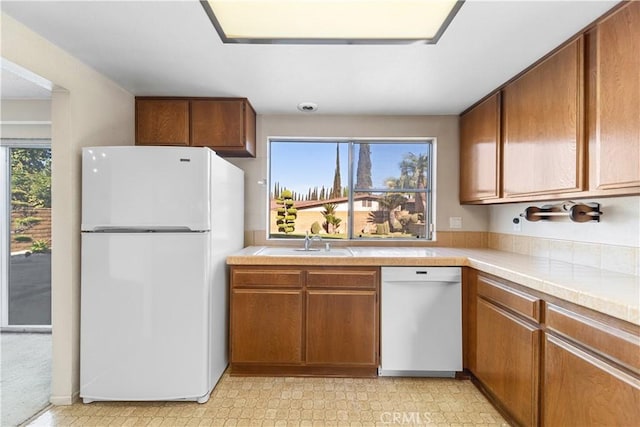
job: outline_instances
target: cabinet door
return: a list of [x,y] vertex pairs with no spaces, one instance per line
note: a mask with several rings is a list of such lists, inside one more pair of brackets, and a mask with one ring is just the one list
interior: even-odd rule
[[378,305],[375,291],[335,290],[309,290],[307,294],[307,315],[306,356],[307,364],[337,365],[347,366],[378,367]]
[[230,333],[231,363],[269,363],[298,364],[302,362],[302,350],[303,290],[241,290],[232,290]]
[[560,339],[545,334],[544,373],[542,399],[542,421],[544,426],[584,426],[607,425],[627,426],[638,425],[640,418],[640,380],[616,368]]
[[583,38],[581,37],[563,48],[505,88],[503,94],[503,142],[504,196],[508,198],[532,195],[551,195],[584,190],[584,148],[582,95],[583,91]]
[[136,111],[136,145],[180,145],[185,146],[189,145],[189,103],[187,100],[137,99],[135,103]]
[[[246,100],[240,99],[226,100],[191,100],[191,145],[210,147],[221,155],[251,156],[255,155],[255,112],[252,117],[248,109],[253,110]],[[250,139],[249,132],[253,132],[253,147],[249,143]]]
[[499,166],[500,144],[499,138],[500,128],[500,95],[497,93],[461,117],[460,128],[460,190],[459,197],[461,202],[471,202],[500,198]]
[[599,24],[590,35],[589,64],[589,105],[590,177],[592,190],[607,190],[628,188],[628,193],[637,193],[640,184],[640,2],[632,1]]
[[476,332],[476,361],[474,374],[501,403],[518,424],[526,426],[536,426],[538,421],[538,406],[540,330],[479,297],[476,308],[477,317]]

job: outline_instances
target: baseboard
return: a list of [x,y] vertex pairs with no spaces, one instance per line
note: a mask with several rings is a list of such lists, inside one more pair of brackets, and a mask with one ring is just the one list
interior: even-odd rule
[[56,405],[62,405],[60,406],[67,405],[71,405],[75,402],[79,400],[79,392],[75,392],[70,396],[50,396],[49,401],[51,404]]

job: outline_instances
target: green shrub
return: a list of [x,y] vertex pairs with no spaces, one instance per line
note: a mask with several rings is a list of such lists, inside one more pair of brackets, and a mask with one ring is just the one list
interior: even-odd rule
[[49,252],[50,248],[48,242],[45,240],[37,240],[31,244],[31,252],[36,253],[42,253]]
[[28,217],[16,218],[15,220],[15,224],[19,227],[23,227],[28,228],[33,226],[42,222],[42,219],[37,217],[27,216]]
[[312,234],[319,234],[321,228],[320,224],[316,221],[311,225],[311,230],[310,230]]
[[277,210],[277,215],[276,217],[279,232],[290,233],[295,229],[295,221],[297,217],[297,209],[294,207],[293,192],[285,188],[280,194],[280,197],[277,198],[276,203],[281,206]]
[[32,237],[25,235],[15,235],[14,237],[14,241],[20,243],[32,242]]

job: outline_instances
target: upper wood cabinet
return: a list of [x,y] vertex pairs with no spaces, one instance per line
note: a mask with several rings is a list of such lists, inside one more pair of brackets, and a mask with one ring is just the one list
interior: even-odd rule
[[[460,177],[460,203],[489,203],[640,194],[640,77],[640,1],[624,1],[585,31],[533,66],[517,78],[501,87],[491,96],[461,116]],[[497,121],[493,117],[493,102],[500,104]],[[493,138],[497,141],[495,151],[490,152],[489,145]]]
[[607,190],[628,193],[635,187],[636,192],[640,190],[640,2],[632,1],[602,21],[587,34],[588,76],[588,115],[590,190]]
[[189,146],[189,102],[184,100],[150,99],[145,101],[136,100],[135,110],[136,132],[136,145],[178,145]]
[[583,37],[579,37],[505,87],[503,91],[503,150],[504,198],[537,195],[550,195],[584,190],[584,158],[585,148],[583,130]]
[[496,93],[474,108],[461,116],[460,127],[460,190],[459,197],[461,202],[474,202],[500,198],[500,94]]
[[255,157],[255,132],[256,113],[246,99],[224,99],[222,100],[191,100],[191,145],[209,147],[216,151],[228,156],[248,156]]
[[174,98],[136,97],[136,145],[177,145],[209,147],[224,157],[255,157],[256,141],[256,113],[246,98]]

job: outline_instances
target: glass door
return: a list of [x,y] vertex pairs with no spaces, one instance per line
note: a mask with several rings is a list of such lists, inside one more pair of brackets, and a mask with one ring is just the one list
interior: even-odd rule
[[2,246],[2,329],[35,329],[50,328],[51,322],[51,154],[50,140],[3,140],[0,149],[0,160],[3,164],[1,181],[2,187],[0,207],[3,211],[1,228]]

